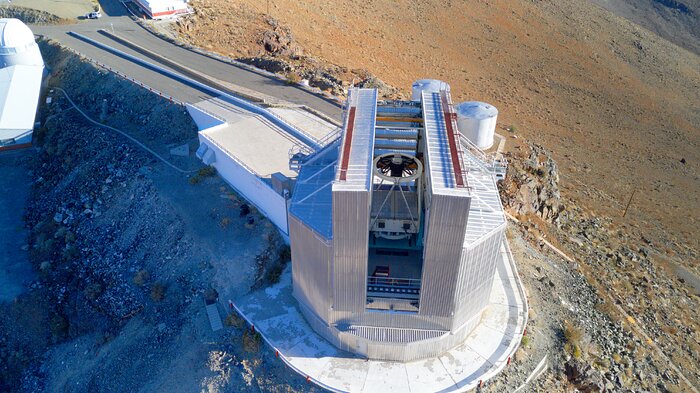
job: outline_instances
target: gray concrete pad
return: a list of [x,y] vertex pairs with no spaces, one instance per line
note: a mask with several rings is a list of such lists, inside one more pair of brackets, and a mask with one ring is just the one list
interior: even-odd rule
[[509,359],[520,345],[527,318],[527,305],[522,285],[517,275],[514,260],[505,241],[502,247],[490,300],[479,324],[462,344],[437,357],[406,363],[370,360],[339,350],[314,332],[302,316],[292,295],[291,266],[285,271],[278,285],[244,296],[236,302],[236,309],[261,333],[273,352],[279,351],[280,359],[297,372],[323,388],[336,392],[465,392],[477,387],[480,381],[489,379],[506,367]]
[[[261,178],[268,178],[274,173],[279,172],[289,177],[295,177],[297,173],[289,169],[289,153],[295,146],[304,145],[288,133],[268,121],[261,116],[247,111],[219,98],[215,98],[197,102],[195,106],[219,117],[226,121],[226,126],[201,131]],[[333,130],[335,126],[299,108],[271,108],[273,113],[315,138],[320,139]]]
[[320,140],[337,128],[335,125],[307,111],[300,108],[292,108],[275,107],[266,109],[271,112],[284,120],[284,121],[298,129],[303,130],[317,140]]

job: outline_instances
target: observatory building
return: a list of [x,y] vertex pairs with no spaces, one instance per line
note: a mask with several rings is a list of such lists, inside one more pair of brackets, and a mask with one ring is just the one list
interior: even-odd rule
[[34,125],[44,69],[44,63],[32,32],[24,23],[17,19],[0,19],[0,149],[21,146],[30,144]]
[[[340,138],[302,163],[290,204],[288,219],[292,257],[293,293],[307,322],[316,332],[339,348],[372,359],[406,362],[436,356],[462,343],[478,324],[489,301],[506,223],[497,188],[494,164],[479,147],[493,144],[495,113],[488,108],[465,106],[460,114],[453,106],[448,85],[442,82],[428,80],[415,82],[411,101],[378,101],[376,89],[351,89],[345,109],[343,130]],[[493,120],[491,124],[483,124],[482,120]]]
[[[411,101],[379,101],[376,89],[350,89],[339,128],[322,126],[299,113],[281,113],[279,108],[259,108],[232,100],[199,103],[201,109],[187,107],[201,129],[198,155],[207,165],[214,165],[221,175],[274,223],[291,244],[292,266],[281,274],[279,282],[263,290],[254,291],[229,303],[270,346],[276,357],[311,382],[331,392],[464,392],[474,389],[509,365],[527,329],[527,300],[505,235],[506,221],[495,181],[505,174],[505,162],[498,158],[502,142],[496,151],[484,152],[494,142],[497,111],[488,104],[470,102],[452,106],[449,84],[434,80],[421,80],[414,83]],[[256,125],[256,116],[240,117],[240,110],[227,117],[216,110],[231,102],[267,120]],[[275,188],[275,179],[264,173],[284,173],[288,180],[284,188]],[[271,142],[270,131],[280,134],[289,143]]]

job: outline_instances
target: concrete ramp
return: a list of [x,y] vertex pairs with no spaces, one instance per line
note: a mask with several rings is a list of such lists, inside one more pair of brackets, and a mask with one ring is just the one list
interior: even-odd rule
[[206,305],[206,309],[212,330],[213,331],[217,331],[222,329],[223,325],[216,303],[212,304]]

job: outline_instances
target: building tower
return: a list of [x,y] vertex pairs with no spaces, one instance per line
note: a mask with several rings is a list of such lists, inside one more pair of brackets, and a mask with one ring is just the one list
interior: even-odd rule
[[492,169],[482,160],[483,153],[460,134],[448,89],[443,87],[426,87],[414,94],[412,101],[377,101],[376,89],[351,89],[346,106],[342,138],[313,156],[302,165],[289,209],[289,226],[293,268],[293,289],[303,314],[314,330],[338,347],[368,358],[406,362],[438,355],[460,344],[479,322],[490,296],[496,264],[506,224]]

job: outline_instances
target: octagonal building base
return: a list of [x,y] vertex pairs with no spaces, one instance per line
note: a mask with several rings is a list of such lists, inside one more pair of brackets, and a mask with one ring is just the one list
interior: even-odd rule
[[489,302],[476,325],[462,342],[446,352],[430,358],[406,363],[368,359],[340,350],[315,332],[303,316],[298,303],[292,295],[291,268],[286,269],[279,283],[266,289],[255,292],[237,301],[235,308],[254,329],[259,332],[270,347],[270,351],[308,381],[332,392],[465,392],[473,389],[494,376],[509,364],[509,360],[520,345],[527,320],[527,301],[507,241],[503,240],[501,247]]

